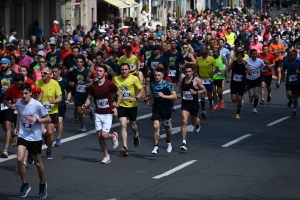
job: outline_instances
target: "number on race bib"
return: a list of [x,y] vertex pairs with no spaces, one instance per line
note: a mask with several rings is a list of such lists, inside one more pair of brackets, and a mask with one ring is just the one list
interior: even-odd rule
[[289,75],[289,80],[290,82],[297,81],[298,81],[298,76],[296,75]]
[[98,78],[94,78],[94,82],[97,82],[98,80]]
[[210,78],[203,78],[202,80],[202,84],[210,84]]
[[176,70],[170,70],[168,76],[173,77],[177,76],[176,75]]
[[51,104],[47,102],[48,103],[43,103],[43,105],[47,111],[47,112],[51,112],[52,110],[52,104]]
[[193,93],[192,95],[190,91],[183,91],[183,97],[181,97],[185,100],[193,100]]
[[235,81],[241,82],[243,77],[242,75],[234,74],[233,79]]
[[76,92],[81,93],[85,93],[86,91],[86,86],[84,85],[76,85]]
[[[3,101],[1,104],[1,110],[6,110],[10,108],[8,107],[4,104],[4,103]],[[10,99],[9,102],[10,103],[11,103]]]
[[122,91],[121,93],[122,95],[122,99],[130,99],[130,91]]
[[260,70],[252,70],[252,75],[254,76],[258,76],[260,72],[258,71]]
[[105,99],[97,99],[96,102],[97,103],[97,107],[100,109],[108,108],[109,107],[109,103],[107,98]]
[[30,123],[24,119],[22,121],[23,130],[26,132],[30,132],[32,129],[32,123]]

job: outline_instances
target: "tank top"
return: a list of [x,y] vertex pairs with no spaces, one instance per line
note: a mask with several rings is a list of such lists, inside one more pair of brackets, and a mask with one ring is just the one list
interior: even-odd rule
[[190,54],[189,52],[186,57],[183,57],[184,60],[188,62],[191,62],[192,61],[189,56]]
[[236,60],[234,61],[233,62],[232,67],[231,84],[238,84],[240,83],[245,84],[245,82],[246,72],[245,74],[246,66],[242,63],[243,64],[238,64],[238,61]]
[[227,38],[227,43],[232,46],[234,46],[234,38],[235,34],[232,32],[229,34],[225,34],[226,40]]
[[198,94],[192,94],[190,93],[190,89],[194,89],[192,90],[197,91],[199,90],[197,89],[193,86],[193,82],[195,77],[193,77],[191,81],[189,82],[191,83],[185,83],[186,76],[185,78],[184,76],[182,83],[182,87],[181,85],[182,89],[182,101],[183,103],[194,104],[192,105],[198,104]]
[[225,75],[222,74],[222,73],[225,69],[225,64],[224,64],[222,59],[222,55],[218,55],[220,56],[216,59],[215,59],[217,64],[219,68],[219,70],[215,75],[214,73],[213,78],[216,80],[221,80],[219,79],[223,80],[225,79]]

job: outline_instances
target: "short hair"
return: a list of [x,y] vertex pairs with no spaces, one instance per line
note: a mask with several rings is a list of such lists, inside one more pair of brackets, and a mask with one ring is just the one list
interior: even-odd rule
[[120,66],[120,70],[123,66],[127,66],[129,70],[130,68],[130,67],[128,63],[122,63]]
[[243,59],[244,58],[244,54],[243,51],[237,51],[236,53],[236,57],[238,57],[238,55],[242,55]]
[[76,49],[80,52],[80,48],[77,46],[73,46],[72,48],[72,52],[75,48]]
[[10,32],[13,33],[11,32],[16,32],[18,31],[14,28],[11,28]]
[[291,53],[296,53],[297,56],[297,51],[294,49],[289,52]]
[[84,39],[88,39],[92,40],[93,39],[89,36],[85,36],[87,37]]
[[155,71],[156,72],[160,72],[164,74],[164,69],[160,68],[156,68]]
[[27,91],[32,92],[31,85],[29,83],[25,82],[22,84],[21,83],[20,90],[20,91],[29,90]]
[[96,56],[101,56],[102,59],[104,56],[104,54],[100,51],[101,52],[97,52],[95,56],[98,57]]
[[36,43],[32,43],[30,46],[30,48],[38,48],[38,44]]
[[47,68],[48,68],[50,73],[52,73],[52,68],[50,66],[46,65],[44,68],[44,69]]
[[106,73],[108,70],[107,66],[105,65],[97,65],[97,69],[99,66],[99,68],[103,68]]
[[20,81],[24,82],[25,80],[25,78],[23,74],[19,73],[20,74],[16,74],[13,79],[14,82],[19,82]]
[[84,62],[85,58],[83,55],[80,55],[76,58],[76,62],[78,59],[82,59]]
[[185,69],[192,69],[193,72],[194,70],[194,69],[193,65],[189,64],[186,64],[184,68]]
[[61,68],[59,64],[55,64],[52,66],[52,70],[56,68],[56,69],[61,70]]
[[203,51],[208,51],[209,49],[208,48],[204,46],[205,47],[203,47],[200,49],[201,53]]
[[225,40],[221,38],[217,41],[223,41],[224,44],[225,42]]
[[250,56],[253,52],[257,52],[257,50],[256,49],[251,49],[250,52]]
[[151,40],[152,41],[155,39],[152,37],[148,37],[147,41]]

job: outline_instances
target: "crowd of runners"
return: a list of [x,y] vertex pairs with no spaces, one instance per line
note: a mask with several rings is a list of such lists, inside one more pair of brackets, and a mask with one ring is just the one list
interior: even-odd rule
[[[34,34],[28,42],[18,37],[16,29],[10,29],[10,36],[5,36],[2,29],[0,46],[1,66],[0,78],[1,84],[1,102],[0,121],[5,134],[2,158],[9,158],[9,146],[17,146],[17,161],[22,183],[19,197],[26,197],[31,188],[26,181],[26,165],[34,163],[37,167],[40,181],[38,198],[44,199],[47,195],[47,184],[44,178],[44,168],[41,158],[43,139],[47,146],[46,159],[52,160],[52,146],[62,146],[63,122],[67,109],[74,105],[74,117],[80,122],[79,132],[85,132],[85,114],[94,120],[99,143],[104,155],[101,163],[107,164],[111,162],[105,140],[111,140],[113,149],[119,148],[119,134],[110,131],[114,116],[118,117],[121,127],[122,146],[119,153],[128,157],[127,130],[127,119],[133,134],[134,146],[138,147],[140,143],[137,123],[138,103],[146,103],[152,107],[153,133],[154,147],[151,154],[159,154],[160,126],[164,127],[166,134],[166,152],[172,153],[171,135],[172,125],[171,120],[175,101],[180,101],[182,122],[181,126],[182,140],[181,151],[187,151],[187,127],[189,118],[198,133],[201,127],[198,111],[203,119],[208,118],[208,114],[226,108],[223,97],[224,85],[229,82],[232,102],[237,106],[236,113],[231,114],[240,121],[244,93],[248,93],[250,103],[253,103],[253,113],[258,114],[258,104],[263,105],[272,101],[271,89],[272,79],[276,81],[276,88],[286,86],[287,107],[292,107],[292,115],[297,116],[298,97],[300,93],[300,18],[293,14],[285,13],[273,19],[267,12],[260,15],[245,10],[231,9],[220,9],[215,11],[206,10],[200,13],[189,11],[185,17],[175,18],[175,15],[168,17],[166,26],[151,27],[151,22],[140,27],[132,20],[128,31],[114,29],[104,21],[100,24],[94,22],[91,30],[85,34],[80,25],[72,33],[53,33],[53,37],[38,42]],[[55,27],[59,22],[55,21]]]

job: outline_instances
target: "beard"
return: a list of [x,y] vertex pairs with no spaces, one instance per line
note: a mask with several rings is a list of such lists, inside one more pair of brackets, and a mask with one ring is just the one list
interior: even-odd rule
[[7,71],[9,67],[3,67],[2,70],[2,72],[6,72]]

